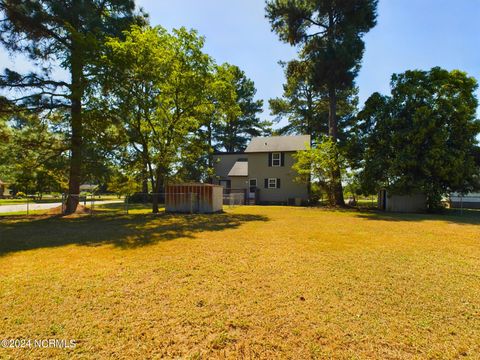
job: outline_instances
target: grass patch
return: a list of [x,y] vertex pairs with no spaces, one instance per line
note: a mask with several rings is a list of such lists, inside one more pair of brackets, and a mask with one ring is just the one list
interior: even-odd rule
[[[21,211],[12,212],[4,213],[0,213],[0,219],[1,217],[20,216],[27,216],[27,211],[25,210]],[[50,210],[47,209],[45,210],[31,210],[28,212],[28,216],[43,215],[48,214],[46,213]]]
[[[139,204],[135,203],[131,203],[127,204],[123,203],[116,203],[97,205],[94,208],[96,212],[107,213],[111,212],[116,213],[125,213],[126,215],[128,209],[128,214],[147,214],[152,212],[152,204],[146,203],[141,203]],[[164,205],[159,203],[159,210],[162,211],[164,210]]]
[[[24,199],[0,199],[0,206],[3,205],[18,205],[27,204],[27,199],[23,198]],[[54,203],[61,202],[62,198],[60,197],[58,198],[47,198],[40,200],[38,200],[28,199],[28,203],[32,204],[37,203]]]
[[77,339],[78,347],[70,350],[48,349],[2,349],[6,357],[69,358],[261,358],[411,359],[416,358],[477,358],[480,351],[480,212],[448,212],[444,215],[407,215],[352,211],[331,211],[309,208],[244,206],[213,215],[187,215],[103,214],[70,219],[50,217],[0,219],[0,319],[0,338],[42,338]]

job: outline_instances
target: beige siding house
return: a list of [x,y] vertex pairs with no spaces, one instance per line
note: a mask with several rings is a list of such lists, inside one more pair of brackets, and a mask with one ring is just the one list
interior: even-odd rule
[[245,194],[245,198],[252,202],[265,204],[272,203],[291,203],[306,202],[308,198],[308,185],[294,181],[296,174],[292,167],[295,160],[293,156],[298,150],[305,150],[310,143],[310,135],[300,136],[254,137],[243,153],[218,153],[214,155],[215,183],[223,186],[227,193],[233,192]]

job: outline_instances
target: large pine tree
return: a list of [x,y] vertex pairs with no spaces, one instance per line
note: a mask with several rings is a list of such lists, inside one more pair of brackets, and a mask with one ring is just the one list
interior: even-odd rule
[[[9,89],[12,96],[8,100],[17,103],[21,103],[30,108],[51,110],[50,109],[63,108],[69,112],[70,160],[67,213],[75,212],[78,203],[79,186],[82,180],[82,155],[85,143],[84,134],[85,121],[84,114],[84,103],[86,92],[94,77],[90,66],[96,59],[101,44],[106,37],[119,35],[134,22],[145,22],[144,16],[135,14],[135,4],[133,0],[94,0],[72,1],[48,0],[0,0],[0,41],[10,52],[23,54],[32,60],[32,67],[36,70],[26,74],[20,74],[7,69],[0,79],[0,87]],[[69,73],[69,80],[60,80],[51,74],[56,67],[61,67]],[[15,90],[22,90],[22,96]]]
[[[319,90],[312,82],[311,74],[305,61],[293,60],[286,64],[282,64],[285,68],[286,82],[283,87],[284,91],[283,96],[269,100],[271,114],[275,116],[275,121],[279,122],[285,120],[288,122],[276,131],[280,134],[310,134],[313,141],[322,137],[328,135],[329,125],[329,102],[326,88]],[[345,142],[345,130],[350,126],[357,108],[358,98],[358,88],[350,88],[338,92],[337,97],[337,119],[339,126],[338,137],[341,143]]]
[[[364,49],[363,35],[376,25],[376,10],[378,0],[269,0],[266,6],[267,17],[270,21],[272,28],[279,36],[281,40],[295,46],[301,46],[300,58],[308,64],[312,80],[317,90],[321,90],[326,86],[329,102],[329,136],[336,142],[338,137],[337,102],[338,92],[353,87],[353,82],[358,72]],[[337,205],[344,205],[340,171],[336,174],[335,201]]]

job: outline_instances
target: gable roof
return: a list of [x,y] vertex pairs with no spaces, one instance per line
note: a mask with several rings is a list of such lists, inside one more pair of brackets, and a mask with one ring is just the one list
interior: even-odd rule
[[248,161],[237,160],[231,169],[228,174],[228,176],[248,176]]
[[261,137],[254,137],[246,149],[244,153],[266,152],[297,151],[306,149],[306,146],[310,144],[310,135],[299,135],[295,136],[283,136]]

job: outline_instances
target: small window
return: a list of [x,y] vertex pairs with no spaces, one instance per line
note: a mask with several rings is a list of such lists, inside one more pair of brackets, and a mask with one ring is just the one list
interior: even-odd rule
[[269,189],[273,188],[277,188],[277,179],[275,178],[269,178],[268,181],[268,187]]
[[250,192],[255,192],[257,187],[257,179],[251,179],[250,178],[249,183]]
[[280,167],[281,165],[281,153],[272,153],[272,166],[276,167]]
[[219,185],[223,187],[225,189],[229,189],[231,185],[230,186],[231,182],[230,180],[220,180],[219,183]]

